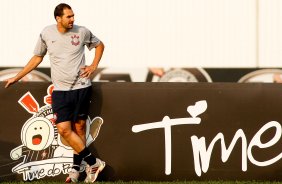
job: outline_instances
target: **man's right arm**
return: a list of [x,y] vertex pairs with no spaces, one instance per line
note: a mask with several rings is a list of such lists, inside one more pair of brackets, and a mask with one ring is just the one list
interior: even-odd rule
[[10,78],[6,80],[7,82],[5,86],[5,88],[7,88],[11,85],[15,83],[34,69],[41,63],[44,57],[45,56],[40,56],[34,55],[23,69],[14,77]]

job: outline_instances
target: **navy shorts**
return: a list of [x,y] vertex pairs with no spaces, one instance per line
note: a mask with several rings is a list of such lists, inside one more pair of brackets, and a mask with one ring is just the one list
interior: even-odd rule
[[92,88],[91,86],[89,87],[75,90],[67,91],[55,91],[55,89],[52,93],[52,106],[55,122],[56,124],[62,122],[68,121],[75,122],[78,120],[86,120],[89,114],[89,109],[91,101]]

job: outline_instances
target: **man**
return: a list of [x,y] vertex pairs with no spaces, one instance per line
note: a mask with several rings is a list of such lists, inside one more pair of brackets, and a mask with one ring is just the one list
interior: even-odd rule
[[[85,182],[94,182],[99,174],[105,166],[105,163],[92,155],[86,146],[85,129],[86,121],[88,114],[89,104],[90,106],[91,84],[90,75],[96,70],[103,53],[104,47],[103,43],[86,28],[81,26],[74,25],[74,13],[69,5],[62,3],[57,6],[54,11],[54,16],[58,24],[47,26],[41,33],[34,51],[34,55],[23,69],[14,77],[7,79],[6,88],[18,81],[27,74],[37,67],[42,61],[48,50],[51,66],[51,76],[54,86],[54,90],[52,94],[52,106],[55,122],[59,133],[63,138],[74,150],[74,160],[73,167],[66,182],[78,182],[80,164],[83,159],[88,165],[86,169],[87,176]],[[87,66],[85,64],[84,45],[90,50],[95,47],[95,56],[91,65]]]

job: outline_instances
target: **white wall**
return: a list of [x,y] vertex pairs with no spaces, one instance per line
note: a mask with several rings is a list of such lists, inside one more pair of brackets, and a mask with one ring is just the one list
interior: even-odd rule
[[[280,0],[70,0],[66,1],[48,0],[0,0],[0,19],[1,25],[0,66],[24,66],[31,56],[40,31],[47,25],[56,23],[53,17],[54,7],[61,2],[66,2],[71,5],[75,13],[76,24],[83,25],[87,27],[106,44],[106,49],[100,66],[107,67],[149,67],[153,66],[166,67],[261,67],[280,66],[281,50],[281,33],[282,17]],[[48,55],[40,66],[49,66]],[[94,54],[87,52],[87,59],[90,63]]]
[[260,58],[259,56],[260,61],[259,62],[261,66],[272,67],[282,67],[282,1],[280,0],[260,0],[259,21],[260,19],[259,26],[259,43],[259,52]]

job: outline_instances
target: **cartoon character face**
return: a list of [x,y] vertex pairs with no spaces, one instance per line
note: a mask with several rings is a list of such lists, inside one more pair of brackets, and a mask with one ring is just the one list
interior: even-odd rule
[[32,150],[36,150],[36,151],[44,149],[50,146],[54,139],[54,128],[52,124],[48,119],[41,117],[35,117],[37,118],[32,118],[27,121],[24,125],[21,132],[21,138],[23,145]]

